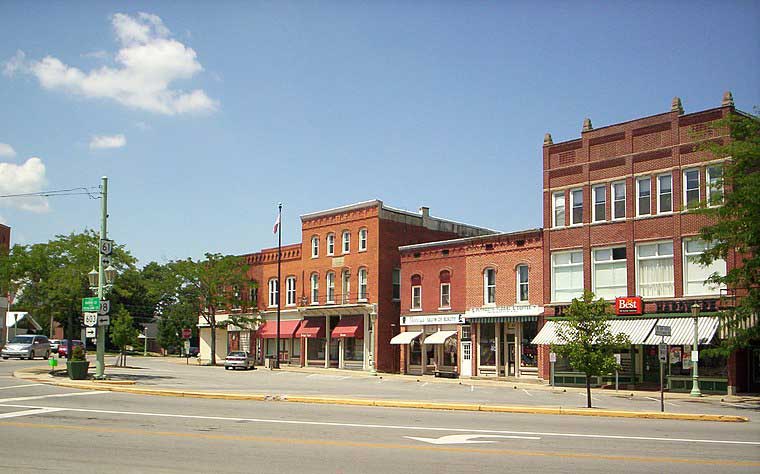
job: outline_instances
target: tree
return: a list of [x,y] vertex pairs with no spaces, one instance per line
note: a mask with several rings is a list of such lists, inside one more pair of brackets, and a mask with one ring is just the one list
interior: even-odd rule
[[136,345],[138,341],[138,337],[139,333],[138,329],[134,327],[134,322],[132,317],[126,309],[122,308],[116,314],[110,325],[110,335],[111,341],[119,350],[120,354],[116,364],[118,366],[126,366],[126,345]]
[[713,218],[717,223],[701,228],[701,239],[714,245],[700,256],[700,263],[707,266],[719,258],[727,262],[730,256],[736,256],[736,265],[724,275],[712,274],[710,281],[726,287],[735,292],[737,303],[721,312],[721,324],[727,336],[714,351],[726,355],[736,350],[760,343],[760,327],[756,321],[760,311],[760,121],[757,117],[737,113],[715,123],[713,129],[723,133],[727,130],[730,136],[730,140],[714,140],[705,142],[700,148],[710,152],[710,158],[729,158],[723,165],[722,178],[709,193],[711,200],[722,199],[722,206],[709,207],[703,204],[699,212]]
[[[195,301],[197,312],[210,327],[211,351],[210,364],[216,366],[216,329],[229,324],[244,328],[257,320],[242,313],[232,313],[230,309],[241,307],[243,302],[240,289],[247,288],[250,284],[247,274],[248,267],[243,258],[235,256],[225,256],[221,254],[205,253],[205,260],[195,261],[190,258],[173,262],[170,265],[179,281],[178,289],[191,291],[195,296]],[[216,318],[218,310],[230,310],[228,319],[219,323]]]
[[567,320],[559,323],[557,331],[558,344],[552,344],[552,350],[558,354],[568,358],[571,366],[575,369],[585,374],[587,397],[587,407],[591,409],[592,405],[590,382],[591,377],[606,375],[614,371],[618,367],[613,353],[631,344],[626,334],[614,334],[610,331],[607,315],[610,305],[603,299],[594,300],[594,293],[585,289],[582,299],[574,298],[567,312]]

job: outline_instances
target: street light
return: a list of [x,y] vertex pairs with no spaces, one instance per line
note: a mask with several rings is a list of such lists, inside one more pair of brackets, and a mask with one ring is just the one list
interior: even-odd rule
[[692,370],[692,376],[693,386],[689,396],[696,397],[701,397],[701,393],[699,388],[698,371],[698,346],[699,342],[698,331],[698,320],[700,309],[700,305],[696,303],[691,306],[694,322],[694,337],[693,346],[691,354]]
[[89,282],[90,287],[91,289],[97,287],[99,274],[97,270],[93,269],[92,271],[87,274]]
[[112,265],[110,265],[104,270],[105,276],[105,280],[107,285],[111,285],[114,281],[116,277],[117,271]]

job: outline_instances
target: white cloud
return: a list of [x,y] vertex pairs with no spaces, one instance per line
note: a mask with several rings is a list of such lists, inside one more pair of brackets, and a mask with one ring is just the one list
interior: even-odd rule
[[[22,164],[4,163],[0,161],[0,195],[33,193],[41,191],[47,181],[45,177],[45,166],[40,158],[32,157]],[[34,196],[27,197],[17,197],[0,199],[0,205],[17,208],[34,212],[45,212],[49,210],[48,200],[44,197]]]
[[12,158],[16,156],[16,153],[12,146],[8,144],[4,143],[0,143],[0,157]]
[[201,89],[186,91],[170,87],[174,81],[191,78],[203,70],[195,51],[171,37],[171,33],[158,16],[142,12],[135,16],[118,13],[111,18],[114,32],[121,47],[114,55],[115,67],[102,66],[87,72],[64,63],[56,57],[47,56],[37,61],[27,61],[24,51],[20,51],[4,64],[3,73],[10,76],[20,72],[28,73],[36,77],[42,87],[51,90],[59,90],[88,98],[113,100],[127,107],[168,115],[211,112],[219,108],[219,102],[212,99]]
[[105,149],[123,148],[126,144],[126,137],[122,134],[115,135],[96,135],[92,137],[88,147],[92,150]]

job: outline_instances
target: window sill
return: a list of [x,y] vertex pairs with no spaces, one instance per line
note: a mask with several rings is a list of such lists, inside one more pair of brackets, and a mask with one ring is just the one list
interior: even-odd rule
[[359,298],[358,297],[357,302],[365,302],[365,303],[369,300],[366,298]]
[[366,249],[361,249],[357,251],[360,253],[365,252],[368,250]]
[[420,312],[423,310],[420,308],[410,308],[410,312]]
[[451,309],[451,307],[449,306],[445,307],[439,307],[438,310],[441,311],[450,311]]

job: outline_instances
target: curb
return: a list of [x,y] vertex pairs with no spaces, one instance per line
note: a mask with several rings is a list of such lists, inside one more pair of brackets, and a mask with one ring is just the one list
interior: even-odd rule
[[17,378],[64,387],[86,390],[119,392],[146,395],[171,397],[234,400],[264,401],[380,407],[423,409],[430,410],[465,411],[528,414],[583,416],[640,419],[725,422],[749,422],[747,417],[727,415],[644,412],[553,407],[509,406],[454,403],[396,400],[380,400],[289,395],[255,394],[188,391],[140,388],[118,384],[98,382],[58,382],[40,377],[37,369],[21,369],[12,375]]

